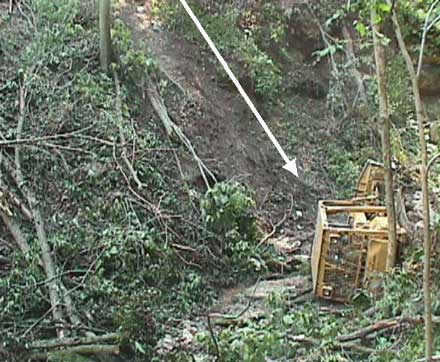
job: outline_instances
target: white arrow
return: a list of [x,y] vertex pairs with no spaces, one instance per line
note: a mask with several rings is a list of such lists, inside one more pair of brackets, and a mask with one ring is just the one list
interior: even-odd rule
[[290,160],[260,114],[247,94],[244,90],[239,82],[207,33],[185,0],[180,0],[181,3],[201,34],[204,38],[232,81],[243,98],[272,142],[286,164],[282,167],[286,170],[290,172],[298,178],[298,173],[296,163],[296,158]]

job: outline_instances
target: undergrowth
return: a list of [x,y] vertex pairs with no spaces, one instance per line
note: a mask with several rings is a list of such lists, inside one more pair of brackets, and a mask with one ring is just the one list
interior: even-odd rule
[[[144,47],[135,47],[130,32],[122,22],[116,20],[112,32],[118,62],[113,68],[121,80],[121,92],[117,95],[114,78],[99,69],[95,18],[83,15],[78,0],[33,0],[28,2],[32,16],[25,18],[1,14],[0,71],[0,137],[5,141],[17,138],[18,96],[20,89],[26,92],[23,138],[34,140],[23,145],[22,167],[26,183],[36,194],[57,266],[56,272],[73,299],[81,325],[66,324],[72,336],[83,335],[85,331],[97,332],[118,331],[125,352],[136,360],[150,360],[155,354],[154,348],[158,339],[164,336],[167,326],[211,304],[215,297],[213,285],[233,281],[268,269],[268,261],[274,256],[271,248],[260,249],[252,192],[240,184],[226,182],[217,184],[206,193],[184,186],[174,163],[174,156],[185,152],[179,145],[164,138],[156,116],[145,112],[141,90],[149,75],[161,76],[155,66],[156,62]],[[417,249],[408,263],[412,267],[385,277],[384,296],[380,301],[367,294],[351,307],[335,314],[329,313],[316,303],[302,303],[285,295],[272,295],[266,307],[270,311],[266,316],[224,328],[216,338],[223,361],[353,361],[415,361],[422,355],[421,327],[373,336],[375,352],[368,356],[335,349],[335,337],[384,318],[421,314],[422,302],[420,279],[421,252]],[[18,251],[2,223],[1,251],[11,261],[0,269],[0,338],[3,346],[20,354],[23,345],[39,338],[54,338],[56,321],[46,318],[51,307],[46,295],[48,282],[40,266],[37,237],[16,204],[12,215],[24,232],[32,250],[25,256]],[[226,5],[213,16],[195,7],[196,12],[222,51],[238,57],[237,61],[252,80],[257,94],[273,97],[280,91],[281,69],[268,50],[271,42],[282,43],[287,19],[276,7],[266,4],[261,13],[239,14]],[[363,124],[343,123],[335,150],[330,150],[329,171],[341,193],[351,192],[359,168],[366,159],[375,155],[371,150],[370,129]],[[154,10],[171,28],[184,33],[190,40],[200,43],[201,39],[177,2],[154,1]],[[402,103],[403,91],[399,88],[391,95],[393,115],[410,118],[413,111]],[[213,357],[217,353],[211,333],[201,332],[198,336],[200,347]],[[124,163],[121,133],[127,141],[130,159],[142,186],[137,185]],[[21,196],[20,186],[0,172],[1,189]],[[395,132],[403,141],[414,144],[414,133]],[[0,157],[12,158],[14,147],[0,148]],[[369,317],[362,315],[366,307],[379,308]],[[440,313],[440,304],[436,301],[433,312]],[[438,287],[435,283],[433,289],[438,302]],[[192,360],[183,353],[180,361]],[[116,100],[120,98],[122,119]],[[197,205],[187,198],[195,196]],[[303,344],[305,337],[314,342]]]
[[[282,78],[280,66],[266,49],[282,42],[287,22],[287,19],[275,5],[265,4],[259,12],[249,10],[243,14],[230,4],[217,4],[213,7],[203,8],[190,1],[191,7],[219,50],[233,60],[232,67],[238,67],[239,74],[246,75],[251,79],[254,90],[258,95],[273,99],[281,89]],[[166,26],[175,31],[180,33],[189,40],[196,43],[204,49],[208,49],[206,43],[179,2],[175,0],[168,0],[164,1],[153,1],[153,14],[160,18]],[[225,80],[224,70],[219,70],[220,76]]]
[[[130,31],[122,22],[116,20],[112,32],[118,63],[113,66],[121,81],[121,92],[117,94],[113,77],[101,71],[98,64],[98,37],[95,19],[82,13],[79,0],[34,0],[28,2],[32,16],[26,19],[2,14],[0,53],[1,102],[0,107],[0,133],[4,140],[14,139],[18,112],[18,94],[21,88],[26,92],[23,138],[54,137],[52,141],[34,141],[24,146],[22,165],[27,185],[36,193],[57,267],[56,273],[69,290],[82,325],[70,326],[72,335],[82,335],[85,330],[119,332],[128,352],[140,360],[153,357],[155,342],[163,335],[167,323],[197,310],[198,306],[210,304],[215,296],[211,283],[220,272],[236,277],[265,267],[257,249],[252,196],[244,187],[227,183],[219,184],[206,195],[203,208],[212,218],[203,222],[200,209],[194,210],[174,164],[174,148],[178,154],[186,151],[162,137],[162,131],[154,114],[145,114],[142,99],[143,82],[156,71],[155,61],[143,47],[139,48],[133,43]],[[13,248],[6,247],[6,254],[11,262],[0,278],[0,338],[6,347],[19,353],[19,346],[35,338],[50,338],[54,336],[54,321],[43,319],[34,325],[35,321],[48,313],[50,305],[44,294],[46,281],[38,261],[38,243],[30,225],[21,217],[18,208],[14,216],[26,234],[31,248],[29,255],[22,255]],[[123,161],[124,146],[128,149],[129,157],[141,185],[137,185]],[[11,181],[1,176],[2,187],[19,196],[21,192]],[[12,157],[14,148],[1,148],[2,157]],[[201,200],[203,194],[193,189],[191,193]],[[6,229],[1,225],[2,235],[9,239]],[[224,249],[215,249],[218,242],[224,243]],[[129,145],[121,145],[122,135]],[[223,219],[225,211],[228,215],[228,224]],[[120,115],[117,102],[118,97],[121,103]]]
[[[421,284],[421,271],[422,261],[418,258],[422,251],[417,249],[406,266],[402,271],[396,270],[384,278],[381,298],[365,295],[361,300],[357,295],[351,306],[322,304],[305,299],[298,299],[287,292],[272,294],[266,302],[266,314],[252,318],[252,313],[240,323],[233,323],[222,329],[215,338],[222,361],[231,362],[239,360],[246,362],[262,362],[267,360],[316,362],[327,361],[409,362],[419,360],[423,354],[423,328],[422,324],[412,325],[376,333],[367,342],[368,347],[363,350],[354,348],[339,341],[341,337],[383,320],[396,317],[415,317],[423,314],[423,302]],[[218,355],[211,333],[207,331],[199,333],[197,342],[212,355]],[[432,288],[435,293],[435,301],[439,294],[437,278]],[[355,338],[353,342],[355,346],[361,346]]]

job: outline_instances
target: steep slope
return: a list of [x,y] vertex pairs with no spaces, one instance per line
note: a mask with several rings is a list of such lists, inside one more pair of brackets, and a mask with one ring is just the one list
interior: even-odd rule
[[[289,209],[291,194],[293,198],[294,208],[303,211],[306,218],[298,221],[300,228],[313,220],[314,206],[318,197],[330,193],[325,184],[327,176],[322,166],[325,162],[325,151],[322,146],[324,139],[328,134],[319,131],[330,122],[325,115],[325,98],[310,94],[308,89],[291,91],[283,96],[275,103],[269,106],[263,99],[256,97],[249,85],[243,84],[253,97],[257,106],[281,144],[289,151],[290,155],[297,157],[301,173],[300,180],[282,170],[283,161],[237,91],[222,75],[211,53],[190,42],[183,37],[164,28],[151,15],[151,2],[147,2],[130,3],[121,9],[121,17],[130,26],[137,41],[145,42],[156,59],[159,67],[168,77],[177,83],[187,93],[183,97],[172,94],[164,94],[169,112],[174,121],[184,129],[202,157],[221,179],[230,179],[239,180],[249,185],[255,190],[259,205],[274,221]],[[293,72],[305,68],[310,70],[306,76],[314,76],[321,80],[322,67],[314,69],[300,57],[287,65],[286,70]],[[184,162],[184,173],[191,179],[197,179],[197,170],[191,162]],[[298,49],[291,49],[300,53],[302,45],[297,43]],[[292,77],[289,71],[286,78]]]

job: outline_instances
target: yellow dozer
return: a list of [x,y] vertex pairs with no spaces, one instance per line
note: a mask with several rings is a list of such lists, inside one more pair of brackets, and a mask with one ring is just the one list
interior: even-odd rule
[[[382,165],[370,160],[365,164],[358,181],[355,196],[352,200],[324,200],[319,202],[317,217],[315,238],[313,244],[311,261],[313,282],[313,287],[316,295],[323,298],[347,303],[358,290],[368,290],[373,293],[378,292],[381,272],[385,271],[387,254],[388,232],[388,223],[386,207],[380,205],[384,192],[384,171]],[[404,240],[406,233],[402,227],[398,226],[397,231],[399,244]]]

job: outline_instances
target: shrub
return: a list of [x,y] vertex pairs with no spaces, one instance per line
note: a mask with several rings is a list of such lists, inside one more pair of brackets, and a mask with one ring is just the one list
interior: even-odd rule
[[256,205],[250,193],[245,187],[237,183],[220,182],[208,191],[202,201],[201,205],[205,221],[210,231],[223,236],[229,242],[236,243],[240,240],[255,240],[256,236],[256,220],[251,210]]

